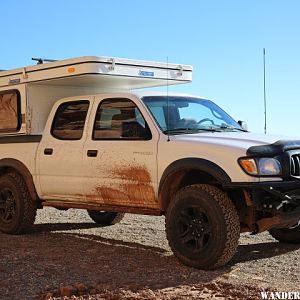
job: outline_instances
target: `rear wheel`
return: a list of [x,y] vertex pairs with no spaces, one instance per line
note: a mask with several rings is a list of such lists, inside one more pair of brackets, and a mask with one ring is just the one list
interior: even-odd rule
[[0,177],[0,231],[11,234],[20,234],[26,232],[31,228],[34,223],[36,214],[37,207],[35,202],[31,198],[26,184],[23,179],[19,174],[15,173],[9,173]]
[[274,228],[269,230],[270,235],[280,242],[289,243],[295,244],[300,243],[300,220],[298,223],[293,226],[289,228]]
[[178,192],[169,207],[166,216],[166,232],[170,247],[176,256],[185,264],[194,267],[204,269],[213,269],[222,266],[230,260],[236,251],[240,232],[240,226],[238,214],[232,202],[225,193],[213,186],[202,184],[184,187]]
[[94,222],[103,226],[107,226],[116,224],[120,222],[123,218],[125,214],[123,213],[114,212],[100,211],[87,210],[88,213],[91,218]]

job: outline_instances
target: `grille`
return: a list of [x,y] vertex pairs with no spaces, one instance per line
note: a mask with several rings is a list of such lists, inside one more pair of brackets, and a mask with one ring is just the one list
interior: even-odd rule
[[291,156],[291,175],[294,176],[300,176],[300,154],[296,154]]

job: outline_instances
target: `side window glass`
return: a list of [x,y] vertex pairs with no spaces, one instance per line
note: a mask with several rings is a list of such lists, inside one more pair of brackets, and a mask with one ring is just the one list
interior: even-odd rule
[[151,105],[151,102],[149,102],[148,106],[151,112],[158,123],[163,131],[165,131],[167,128],[166,123],[166,119],[165,114],[167,115],[168,115],[167,112],[165,113],[164,108],[163,106],[159,106]]
[[20,98],[20,93],[16,90],[9,90],[11,91],[0,92],[0,132],[16,132],[20,130],[21,124]]
[[101,102],[98,107],[95,120],[93,132],[93,140],[105,139],[109,139],[142,140],[150,140],[152,137],[150,130],[145,120],[139,110],[136,106],[130,99],[106,99]]
[[63,140],[80,140],[82,137],[85,122],[89,105],[89,101],[74,101],[70,102],[62,103],[57,110],[52,124],[51,133],[55,138]]

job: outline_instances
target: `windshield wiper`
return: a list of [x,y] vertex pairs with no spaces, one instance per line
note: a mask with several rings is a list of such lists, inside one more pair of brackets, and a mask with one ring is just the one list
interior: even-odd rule
[[219,127],[220,129],[231,130],[231,131],[234,130],[245,132],[249,132],[247,130],[240,128],[230,125],[226,124],[224,124]]
[[221,130],[213,128],[175,128],[173,129],[168,129],[163,131],[164,134],[188,134],[197,133],[202,131],[209,132],[221,132]]

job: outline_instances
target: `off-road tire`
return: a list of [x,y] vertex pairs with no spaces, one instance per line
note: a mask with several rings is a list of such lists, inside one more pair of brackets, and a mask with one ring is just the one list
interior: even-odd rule
[[226,193],[215,187],[205,184],[198,184],[185,187],[178,191],[168,208],[166,216],[166,233],[169,244],[176,257],[185,264],[200,269],[215,269],[225,264],[232,258],[236,251],[240,234],[240,224],[238,214],[234,205]]
[[295,244],[299,244],[300,242],[300,223],[298,226],[290,228],[274,228],[269,230],[269,232],[273,238],[274,238],[280,242],[287,243]]
[[33,225],[35,220],[37,208],[36,204],[31,197],[26,184],[21,175],[17,173],[8,173],[0,176],[0,203],[2,204],[0,208],[0,231],[5,233],[12,234],[20,234],[25,233],[29,231]]
[[96,223],[102,226],[108,226],[116,224],[120,222],[123,218],[125,214],[123,213],[113,212],[101,211],[87,210],[88,213],[91,219]]

